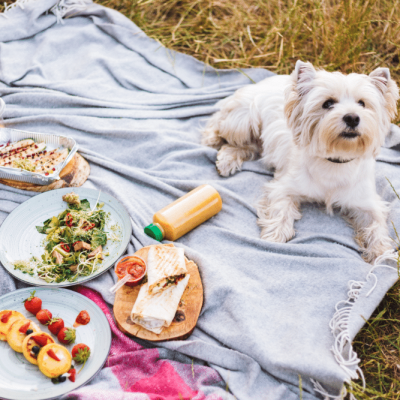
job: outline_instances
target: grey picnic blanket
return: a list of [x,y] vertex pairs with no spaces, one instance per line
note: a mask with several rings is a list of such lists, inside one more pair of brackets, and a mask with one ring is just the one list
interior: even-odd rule
[[[216,151],[200,145],[201,129],[215,109],[215,103],[244,85],[259,81],[273,74],[262,68],[239,71],[216,70],[190,57],[167,49],[145,35],[135,24],[118,12],[86,1],[66,0],[20,0],[0,17],[0,95],[6,103],[5,122],[7,127],[40,132],[48,132],[71,136],[79,143],[81,153],[91,164],[91,174],[84,187],[100,189],[114,196],[126,207],[134,223],[129,251],[156,243],[144,234],[143,227],[150,223],[155,212],[197,186],[208,182],[218,190],[223,200],[223,209],[218,215],[178,240],[176,245],[184,247],[187,256],[198,264],[203,282],[205,301],[196,329],[187,340],[159,343],[161,347],[176,351],[167,354],[182,354],[206,363],[219,372],[229,389],[224,396],[228,399],[304,400],[323,399],[322,391],[338,396],[344,382],[356,377],[357,358],[349,344],[397,278],[397,272],[388,268],[378,267],[368,274],[372,266],[363,262],[353,238],[353,231],[338,214],[329,217],[320,204],[303,204],[303,218],[296,223],[296,237],[286,244],[273,244],[261,240],[256,222],[255,204],[266,180],[272,179],[272,172],[265,169],[259,161],[246,162],[241,172],[229,178],[219,178],[215,168]],[[400,188],[400,138],[399,129],[394,125],[377,163],[376,180],[379,194],[392,205],[390,219],[400,227],[400,204],[385,178],[389,177],[395,188]],[[20,204],[35,194],[0,186],[0,223]],[[107,290],[116,279],[111,271],[86,284],[101,293],[110,306],[114,300]],[[11,278],[0,266],[0,295],[24,286]]]

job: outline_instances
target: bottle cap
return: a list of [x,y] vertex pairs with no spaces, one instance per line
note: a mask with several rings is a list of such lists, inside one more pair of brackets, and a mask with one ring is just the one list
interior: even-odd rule
[[144,232],[149,236],[160,242],[163,240],[163,234],[161,230],[158,226],[154,224],[150,224],[144,228]]

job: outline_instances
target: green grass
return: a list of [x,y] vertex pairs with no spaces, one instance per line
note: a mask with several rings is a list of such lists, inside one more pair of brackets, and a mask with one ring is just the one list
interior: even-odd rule
[[[297,59],[311,62],[316,66],[332,71],[368,73],[379,66],[389,66],[393,78],[400,84],[400,0],[348,0],[342,1],[334,0],[192,0],[96,0],[100,4],[118,10],[132,20],[148,35],[167,47],[193,56],[216,68],[235,68],[262,67],[281,74],[291,73]],[[378,308],[354,340],[354,347],[361,359],[360,365],[364,372],[367,384],[366,392],[361,392],[359,380],[355,383],[353,392],[358,399],[400,400],[400,283],[397,283],[387,294]]]

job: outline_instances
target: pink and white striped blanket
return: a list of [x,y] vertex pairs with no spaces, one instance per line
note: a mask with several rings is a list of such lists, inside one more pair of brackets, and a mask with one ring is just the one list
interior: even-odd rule
[[126,336],[117,328],[110,310],[100,294],[88,288],[79,286],[74,289],[96,303],[105,314],[112,330],[112,343],[109,356],[103,368],[91,382],[85,386],[66,395],[63,399],[97,400],[215,400],[232,398],[219,374],[213,369],[194,362],[183,362],[167,359],[169,350],[144,347]]

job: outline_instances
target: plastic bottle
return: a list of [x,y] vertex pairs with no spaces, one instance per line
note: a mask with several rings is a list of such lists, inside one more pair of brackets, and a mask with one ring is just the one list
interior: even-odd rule
[[144,230],[147,235],[159,241],[166,239],[172,241],[176,240],[194,228],[218,213],[222,207],[222,201],[220,195],[211,185],[206,184],[198,187],[154,214],[153,219],[153,223],[147,226]]

